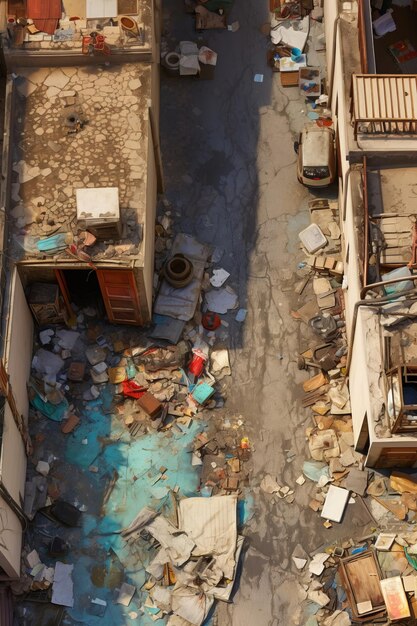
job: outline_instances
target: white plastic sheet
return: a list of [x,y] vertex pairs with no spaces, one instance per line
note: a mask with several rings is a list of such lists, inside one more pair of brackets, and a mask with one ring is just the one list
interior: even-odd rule
[[57,561],[55,566],[54,579],[52,587],[52,597],[51,602],[55,604],[73,608],[74,603],[72,573],[74,566]]
[[187,498],[180,501],[179,508],[179,526],[195,543],[195,547],[192,552],[193,556],[199,556],[212,555],[216,560],[216,564],[223,572],[226,578],[233,579],[235,570],[235,553],[237,542],[237,498],[234,494],[229,496],[215,496],[208,498]]

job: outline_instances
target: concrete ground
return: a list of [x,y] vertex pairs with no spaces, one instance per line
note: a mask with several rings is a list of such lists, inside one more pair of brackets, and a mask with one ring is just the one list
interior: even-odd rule
[[[297,295],[293,292],[298,263],[303,257],[298,244],[298,232],[309,224],[307,202],[313,196],[297,182],[293,141],[307,119],[304,101],[296,88],[285,89],[280,86],[279,74],[273,74],[266,64],[268,38],[260,32],[261,26],[269,21],[267,0],[237,0],[228,21],[240,21],[238,32],[204,31],[202,38],[219,55],[214,80],[173,77],[162,74],[161,132],[166,191],[177,231],[193,234],[203,241],[225,250],[219,265],[230,272],[229,284],[239,292],[240,306],[249,310],[245,322],[239,325],[230,314],[229,321],[232,376],[228,383],[227,409],[243,416],[253,448],[253,472],[251,489],[255,500],[255,513],[245,530],[247,541],[239,586],[232,605],[219,604],[216,617],[218,626],[274,626],[305,621],[301,614],[299,590],[295,583],[298,577],[290,556],[298,543],[309,553],[341,537],[347,537],[370,522],[367,513],[354,504],[345,524],[325,530],[319,516],[307,507],[312,483],[299,487],[295,483],[307,454],[305,428],[310,425],[310,417],[299,401],[303,389],[299,385],[307,376],[297,369],[296,358],[300,349],[306,349],[311,338],[307,326],[292,318],[289,311],[297,306]],[[192,16],[185,14],[177,0],[167,0],[164,4],[164,34],[171,50],[180,39],[197,39]],[[264,473],[271,473],[281,483],[297,488],[294,504],[267,496],[258,489]],[[316,54],[310,42],[309,64],[324,63],[324,53]],[[253,82],[256,73],[265,75],[262,83]],[[311,38],[317,34],[319,26],[312,23]]]

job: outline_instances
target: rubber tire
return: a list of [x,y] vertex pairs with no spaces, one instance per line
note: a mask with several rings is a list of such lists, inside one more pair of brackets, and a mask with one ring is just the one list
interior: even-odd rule
[[[179,68],[180,60],[180,56],[177,52],[173,51],[169,52],[168,52],[164,58],[164,62],[166,66],[169,70],[177,71]],[[173,56],[176,60],[174,61],[170,60]]]
[[[168,260],[163,269],[164,277],[170,285],[176,288],[181,288],[186,286],[193,280],[193,265],[190,260],[183,255],[179,254],[174,256]],[[180,261],[182,262],[183,268],[181,271],[175,271],[174,266]]]

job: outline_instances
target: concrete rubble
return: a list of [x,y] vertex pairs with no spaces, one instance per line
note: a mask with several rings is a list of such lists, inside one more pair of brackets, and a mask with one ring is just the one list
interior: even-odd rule
[[[302,384],[303,391],[302,406],[310,412],[312,424],[304,430],[310,458],[303,463],[303,480],[297,479],[294,485],[280,486],[279,478],[265,473],[259,487],[267,498],[284,498],[290,505],[294,500],[288,497],[298,489],[307,487],[308,507],[323,518],[322,524],[329,532],[360,506],[367,521],[368,532],[342,539],[341,534],[307,554],[300,545],[292,555],[292,561],[299,574],[299,593],[305,624],[309,626],[360,623],[390,623],[395,619],[416,620],[417,562],[414,549],[417,482],[413,475],[392,471],[389,477],[364,468],[365,457],[354,449],[349,392],[345,381],[348,347],[345,331],[342,284],[343,264],[340,255],[340,233],[329,227],[331,220],[338,220],[337,202],[323,200],[310,202],[310,215],[313,224],[318,224],[327,242],[313,255],[309,254],[298,266],[302,277],[295,289],[300,297],[301,307],[291,312],[293,317],[313,331],[316,340],[299,355],[298,368],[311,374]],[[370,575],[380,582],[374,587],[369,582]]]
[[[15,594],[24,595],[20,608],[42,591],[74,620],[83,615],[104,617],[112,605],[123,615],[134,614],[153,621],[170,615],[186,624],[202,625],[215,601],[229,601],[244,540],[238,533],[247,514],[244,510],[249,483],[251,448],[243,416],[230,415],[224,407],[225,391],[223,379],[232,373],[227,345],[228,331],[217,313],[213,318],[203,303],[203,293],[221,292],[226,277],[210,260],[203,261],[192,318],[182,325],[180,336],[171,342],[152,338],[163,316],[156,314],[154,328],[134,331],[104,325],[93,310],[75,309],[75,323],[69,328],[50,326],[39,331],[34,352],[29,390],[33,449],[28,470],[25,509],[32,526],[22,558],[23,577],[14,587]],[[99,564],[83,557],[76,544],[90,546],[97,542],[97,534],[101,536],[99,566],[108,572],[116,562],[120,575],[104,595],[94,577]],[[160,244],[155,266],[160,269],[172,252],[173,233],[168,225],[159,231]],[[124,491],[127,478],[132,499],[126,507]],[[160,448],[160,463],[146,450]],[[126,479],[123,459],[127,453],[131,459]],[[142,501],[146,504],[138,513],[135,506]],[[172,462],[180,446],[181,458]],[[74,484],[68,480],[73,474],[78,477]],[[220,287],[212,285],[217,281],[222,276]],[[210,248],[203,255],[209,259]]]
[[[350,398],[346,382],[348,346],[345,330],[339,208],[336,200],[312,200],[309,207],[311,222],[320,241],[319,247],[304,248],[293,290],[301,305],[290,313],[314,339],[300,353],[297,366],[311,374],[302,384],[302,405],[312,417],[304,432],[309,456],[293,485],[283,474],[251,477],[252,444],[246,428],[245,417],[227,412],[224,378],[230,376],[234,365],[229,353],[228,313],[237,324],[244,323],[248,309],[239,308],[239,295],[222,264],[222,253],[185,233],[176,234],[169,202],[159,214],[156,230],[155,313],[151,330],[133,331],[104,325],[95,311],[78,309],[72,328],[40,328],[35,348],[29,392],[33,449],[27,477],[25,512],[33,524],[28,530],[22,560],[23,578],[13,586],[23,610],[43,592],[54,605],[63,606],[72,622],[95,623],[110,613],[145,624],[164,619],[169,626],[202,626],[216,601],[230,602],[244,545],[244,529],[254,483],[268,503],[291,507],[300,491],[309,495],[306,507],[315,512],[329,535],[329,541],[308,552],[299,544],[290,558],[296,572],[303,625],[346,626],[352,623],[386,623],[398,619],[417,618],[417,481],[396,471],[385,477],[364,468],[364,456],[354,450]],[[19,204],[20,185],[33,180],[39,194],[47,194],[43,178],[63,172],[57,155],[49,171],[38,164],[14,163],[19,182],[14,191]],[[36,208],[15,211],[16,227],[30,227],[36,238],[52,232],[40,200]],[[163,270],[174,255],[186,255],[193,268],[189,284],[173,287]],[[369,533],[333,539],[333,529],[362,506]],[[401,617],[395,611],[377,581],[389,581],[403,604]],[[360,582],[350,572],[357,564],[369,577]],[[280,33],[285,48],[295,33]],[[293,462],[296,452],[285,450],[287,464]],[[56,198],[57,215],[63,200]],[[35,133],[40,119],[33,119]]]

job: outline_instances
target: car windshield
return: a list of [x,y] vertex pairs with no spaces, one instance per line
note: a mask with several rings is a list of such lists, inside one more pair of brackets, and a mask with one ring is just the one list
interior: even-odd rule
[[303,174],[305,178],[316,179],[322,179],[326,178],[330,176],[329,168],[322,166],[312,166],[308,167],[303,167]]

